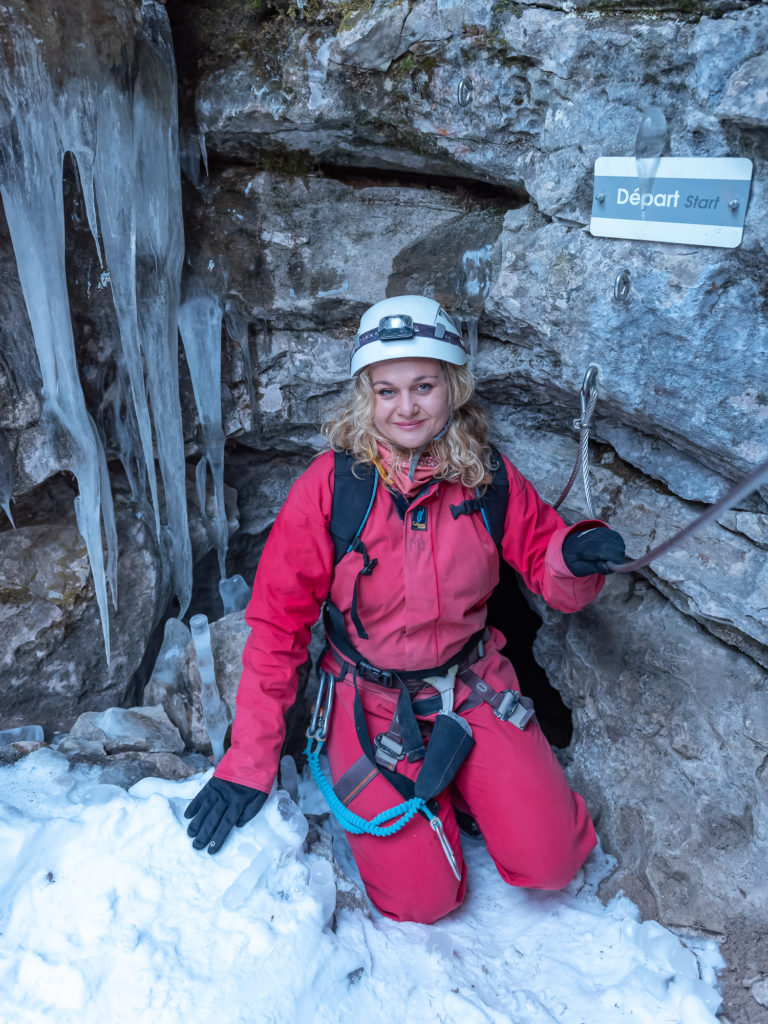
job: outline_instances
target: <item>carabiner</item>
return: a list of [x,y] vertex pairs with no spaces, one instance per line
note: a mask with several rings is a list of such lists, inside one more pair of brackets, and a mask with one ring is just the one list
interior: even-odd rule
[[436,814],[432,814],[429,818],[429,824],[438,839],[440,843],[449,865],[457,881],[461,882],[461,872],[458,866],[455,854],[450,845],[445,834],[442,822]]
[[313,709],[311,721],[306,734],[308,738],[323,743],[327,736],[333,702],[335,683],[335,678],[330,672],[322,671],[319,674],[319,683],[317,695]]

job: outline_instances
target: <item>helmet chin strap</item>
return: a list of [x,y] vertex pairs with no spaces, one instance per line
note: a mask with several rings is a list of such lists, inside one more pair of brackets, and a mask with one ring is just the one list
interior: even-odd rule
[[422,455],[426,448],[431,444],[443,438],[453,422],[453,412],[452,410],[443,428],[431,439],[423,444],[411,454],[408,478],[412,482],[414,478],[415,471]]

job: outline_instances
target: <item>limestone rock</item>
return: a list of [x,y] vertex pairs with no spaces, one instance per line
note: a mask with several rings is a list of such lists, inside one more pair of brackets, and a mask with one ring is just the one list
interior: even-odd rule
[[[662,440],[716,472],[727,470],[735,477],[768,456],[764,425],[768,408],[762,386],[767,349],[768,326],[762,306],[754,306],[759,286],[757,276],[734,274],[730,268],[737,256],[723,257],[720,251],[597,239],[557,223],[546,223],[529,208],[507,213],[502,239],[501,271],[491,287],[486,303],[487,332],[509,340],[517,348],[534,348],[537,362],[523,353],[494,353],[496,376],[522,358],[537,387],[577,389],[590,361],[601,366],[599,415]],[[622,267],[631,273],[631,292],[624,304],[613,299],[613,280]],[[648,445],[644,460],[650,466],[654,451]],[[659,479],[669,475],[660,465]]]
[[45,745],[39,741],[18,741],[0,746],[0,766],[12,765],[34,751],[39,749]]
[[763,978],[750,986],[751,993],[757,1002],[762,1006],[768,1008],[768,979]]
[[330,59],[339,64],[350,64],[359,68],[386,71],[390,65],[407,47],[401,44],[402,29],[411,4],[404,0],[377,0],[369,10],[365,10],[352,17],[349,25],[338,32],[331,48]]
[[729,121],[752,127],[768,127],[768,60],[768,50],[746,61],[731,77],[725,94],[716,111],[718,117],[723,121]]
[[147,515],[139,519],[126,493],[116,490],[119,553],[118,564],[118,609],[110,608],[112,623],[112,659],[106,665],[101,628],[85,548],[74,523],[73,490],[62,476],[16,503],[17,530],[0,530],[0,670],[4,682],[0,692],[0,721],[8,726],[35,719],[47,730],[66,731],[84,707],[102,709],[122,702],[156,623],[170,596],[170,586],[159,555],[153,521]]
[[145,777],[160,778],[174,780],[182,780],[195,774],[201,769],[187,763],[174,753],[161,751],[147,751],[116,754],[107,758],[100,772],[99,779],[100,784],[117,785],[127,789]]
[[[665,108],[672,123],[671,151],[701,153],[701,132],[705,132],[708,155],[724,155],[728,147],[715,111],[738,67],[763,52],[767,17],[763,7],[682,21],[671,17],[612,17],[563,5],[465,5],[463,30],[455,36],[444,29],[432,0],[412,4],[399,46],[388,42],[377,55],[362,56],[355,70],[337,62],[342,39],[363,47],[369,14],[358,15],[354,28],[337,33],[329,24],[316,23],[299,46],[291,45],[291,19],[266,21],[254,37],[252,50],[203,76],[197,91],[197,117],[209,152],[253,160],[258,153],[292,154],[338,166],[398,168],[496,182],[526,191],[543,213],[586,224],[591,206],[590,180],[595,156],[631,154],[643,108],[653,103]],[[464,76],[473,81],[472,104],[459,108],[456,87]],[[398,12],[401,4],[390,4],[386,11]],[[407,52],[391,59],[406,44]]]
[[86,712],[78,717],[70,732],[71,739],[101,744],[105,753],[114,754],[133,752],[158,752],[180,754],[184,749],[184,744],[178,731],[160,706],[145,706],[137,708],[110,708],[102,712]]
[[605,849],[619,856],[619,867],[602,888],[606,897],[622,889],[640,906],[643,914],[675,927],[726,935],[735,915],[759,923],[768,897],[759,839],[768,823],[768,806],[762,774],[768,741],[768,709],[765,672],[748,659],[710,637],[645,584],[614,577],[594,604],[576,615],[563,616],[544,610],[545,623],[535,644],[534,652],[573,709],[575,731],[568,771],[573,786],[587,798]]

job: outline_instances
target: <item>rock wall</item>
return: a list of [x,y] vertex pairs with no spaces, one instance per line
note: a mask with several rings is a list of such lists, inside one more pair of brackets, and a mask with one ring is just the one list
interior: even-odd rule
[[[601,366],[593,447],[593,482],[598,513],[625,535],[631,557],[674,532],[768,454],[766,207],[768,7],[747,0],[523,3],[431,0],[305,0],[299,3],[169,0],[166,6],[178,65],[187,275],[219,299],[223,315],[221,396],[231,537],[228,570],[251,577],[270,523],[291,481],[319,445],[318,424],[342,391],[356,319],[373,300],[411,290],[434,296],[480,332],[475,368],[499,443],[548,500],[558,496],[576,456],[576,392],[589,362]],[[757,997],[768,968],[764,946],[768,631],[768,507],[764,490],[633,580],[612,579],[592,608],[569,618],[546,611],[534,653],[573,710],[574,741],[564,755],[571,777],[595,811],[604,845],[619,861],[605,894],[624,888],[646,913],[676,928],[723,936],[729,964],[728,1014],[748,1023],[766,1018]],[[47,727],[69,729],[77,713],[135,701],[142,660],[146,679],[172,588],[163,547],[130,511],[142,508],[120,466],[121,420],[113,311],[87,228],[80,182],[65,162],[67,259],[72,319],[87,407],[103,434],[116,497],[127,612],[112,617],[116,656],[109,668],[97,658],[98,620],[83,547],[74,529],[71,485],[60,475],[41,413],[40,375],[9,239],[1,228],[0,469],[19,529],[0,529],[0,619],[15,625],[0,638],[2,723],[16,724],[44,706]],[[643,109],[661,106],[670,128],[665,156],[749,156],[755,166],[743,242],[734,250],[593,238],[588,232],[595,158],[632,154]],[[197,572],[192,608],[217,615],[209,518],[193,515]],[[204,444],[191,382],[183,356],[179,375],[185,452],[191,464]],[[614,280],[623,269],[631,276],[627,300],[614,298]],[[578,488],[566,502],[569,517],[587,512]],[[114,2],[138,25],[141,4]]]

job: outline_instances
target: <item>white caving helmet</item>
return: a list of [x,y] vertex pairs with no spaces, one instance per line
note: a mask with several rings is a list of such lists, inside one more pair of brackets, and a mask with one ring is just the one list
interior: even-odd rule
[[353,376],[365,367],[385,360],[414,357],[431,358],[457,365],[465,365],[467,357],[460,331],[452,319],[434,299],[413,295],[386,298],[370,307],[362,316],[351,356],[351,375]]

